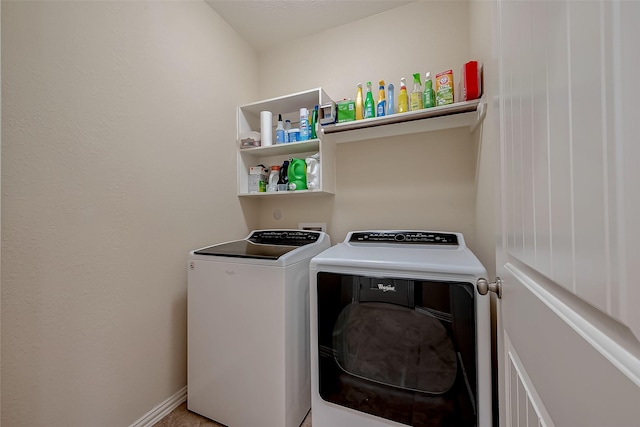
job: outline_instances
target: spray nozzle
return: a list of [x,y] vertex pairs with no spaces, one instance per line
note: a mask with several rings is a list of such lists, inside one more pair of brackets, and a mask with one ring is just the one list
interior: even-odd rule
[[384,80],[380,80],[379,82],[379,86],[380,88],[384,88],[385,84]]
[[413,74],[414,82],[415,83],[421,84],[420,75],[420,73],[415,73]]
[[401,90],[404,89],[406,89],[406,80],[403,76],[400,80],[401,82]]

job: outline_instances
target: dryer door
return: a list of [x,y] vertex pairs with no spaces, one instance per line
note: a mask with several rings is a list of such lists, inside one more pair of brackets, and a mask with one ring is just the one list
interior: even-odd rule
[[320,396],[326,401],[412,426],[447,426],[464,427],[477,425],[477,382],[474,285],[466,283],[357,276],[326,272],[321,272],[317,275],[319,388]]

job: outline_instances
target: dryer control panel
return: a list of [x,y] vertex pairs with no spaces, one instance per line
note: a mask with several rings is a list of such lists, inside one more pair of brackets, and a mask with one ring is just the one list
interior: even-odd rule
[[366,231],[362,232],[354,232],[350,234],[349,242],[358,243],[390,243],[413,244],[436,245],[458,245],[458,239],[457,234],[425,231]]

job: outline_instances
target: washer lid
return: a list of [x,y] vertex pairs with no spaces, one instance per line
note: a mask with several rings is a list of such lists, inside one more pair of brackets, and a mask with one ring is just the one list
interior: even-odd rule
[[219,244],[208,247],[195,251],[194,254],[203,255],[276,260],[288,253],[303,246],[317,242],[321,233],[312,231],[296,230],[260,230],[258,231],[253,231],[246,239]]

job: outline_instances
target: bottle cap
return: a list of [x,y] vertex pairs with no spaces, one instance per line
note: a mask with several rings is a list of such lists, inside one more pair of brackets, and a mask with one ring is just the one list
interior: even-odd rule
[[280,166],[278,165],[273,165],[272,167],[271,165],[271,170],[280,170]]

